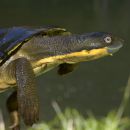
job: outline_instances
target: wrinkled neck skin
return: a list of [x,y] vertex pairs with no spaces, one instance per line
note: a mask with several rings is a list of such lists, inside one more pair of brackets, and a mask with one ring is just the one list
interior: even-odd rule
[[62,36],[46,37],[42,37],[40,36],[32,38],[28,43],[23,46],[24,51],[25,50],[32,55],[39,55],[39,54],[43,56],[41,57],[46,57],[60,55],[66,54],[82,50],[82,47],[83,39],[80,38],[82,37],[77,36],[73,35],[75,36]]
[[79,52],[83,50],[87,50],[99,48],[103,45],[98,45],[102,43],[96,43],[96,41],[91,41],[93,40],[85,35],[71,35],[69,36],[60,36],[46,37],[42,37],[40,36],[32,38],[28,43],[24,44],[25,45],[21,48],[30,55],[34,56],[38,56],[47,57],[61,55],[67,54],[75,52]]

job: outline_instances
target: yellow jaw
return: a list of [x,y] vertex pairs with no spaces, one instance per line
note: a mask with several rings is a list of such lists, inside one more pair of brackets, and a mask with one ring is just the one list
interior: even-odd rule
[[46,58],[42,59],[38,61],[33,64],[35,66],[39,66],[43,64],[58,64],[65,63],[69,63],[71,64],[80,62],[94,60],[108,55],[112,55],[109,53],[108,54],[107,47],[104,48],[96,49],[94,49],[89,51],[85,50],[79,52],[75,52],[67,54],[55,56],[53,56]]

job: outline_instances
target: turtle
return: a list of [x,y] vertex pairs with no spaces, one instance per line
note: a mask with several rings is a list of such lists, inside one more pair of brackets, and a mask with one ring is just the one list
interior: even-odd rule
[[75,67],[78,63],[88,61],[95,60],[101,58],[105,56],[112,55],[116,52],[123,46],[124,42],[122,38],[116,36],[111,33],[105,32],[93,32],[78,34],[74,34],[63,28],[55,26],[35,27],[25,27],[27,26],[19,27],[16,26],[8,28],[0,28],[0,93],[10,88],[14,88],[13,92],[8,98],[6,103],[12,123],[10,127],[13,130],[20,130],[20,119],[22,119],[27,126],[31,126],[39,120],[39,103],[38,94],[37,90],[36,77],[47,72],[56,67],[58,67],[58,71],[57,71],[59,75],[65,75],[73,71]]

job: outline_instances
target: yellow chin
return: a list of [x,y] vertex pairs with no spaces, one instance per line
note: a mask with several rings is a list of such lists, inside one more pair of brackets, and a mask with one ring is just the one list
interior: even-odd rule
[[40,61],[35,62],[35,65],[38,66],[42,64],[46,64],[50,63],[55,64],[53,63],[58,64],[65,63],[69,63],[71,64],[80,62],[94,60],[108,55],[112,55],[109,53],[108,52],[106,46],[105,48],[95,49],[89,51],[85,50],[83,50],[79,52],[75,52],[67,54],[55,56],[53,56],[39,60]]

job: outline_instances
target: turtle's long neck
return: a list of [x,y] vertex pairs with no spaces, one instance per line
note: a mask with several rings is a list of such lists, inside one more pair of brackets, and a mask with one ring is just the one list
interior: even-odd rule
[[27,45],[26,43],[24,49],[28,51],[26,52],[31,54],[29,55],[36,56],[36,55],[39,56],[44,57],[60,55],[67,54],[74,52],[78,52],[84,50],[89,50],[93,47],[94,48],[96,48],[95,44],[92,45],[92,38],[86,34],[82,34],[84,35],[77,35],[61,36],[45,37],[39,36],[32,38],[28,43]]
[[[58,55],[67,54],[73,52],[80,51],[84,49],[89,49],[89,39],[83,35],[72,35],[68,36],[60,36],[46,37],[42,38],[44,37],[35,37],[31,40],[29,42],[31,43],[28,43],[27,48],[31,50],[32,49],[33,49],[38,52],[42,53],[43,52],[46,56],[46,54],[51,55]],[[37,49],[37,50],[34,49],[38,48]]]

